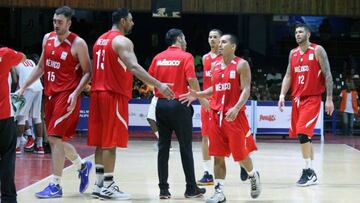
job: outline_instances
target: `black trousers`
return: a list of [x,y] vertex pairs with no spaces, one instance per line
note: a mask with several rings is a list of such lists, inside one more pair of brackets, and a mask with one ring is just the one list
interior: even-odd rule
[[169,185],[167,181],[168,179],[168,168],[169,152],[171,141],[171,135],[174,130],[179,142],[180,148],[181,159],[184,173],[186,178],[186,190],[193,190],[196,186],[194,168],[194,164],[192,148],[192,117],[194,112],[192,106],[188,107],[176,100],[159,99],[157,103],[156,110],[156,119],[158,127],[159,133],[159,138],[158,165],[158,169],[159,185],[160,189],[168,189]]
[[2,119],[0,121],[0,173],[1,195],[1,203],[17,203],[16,196],[17,196],[16,191],[14,179],[15,173],[15,165],[16,155],[15,151],[16,147],[16,131],[14,119],[12,118]]

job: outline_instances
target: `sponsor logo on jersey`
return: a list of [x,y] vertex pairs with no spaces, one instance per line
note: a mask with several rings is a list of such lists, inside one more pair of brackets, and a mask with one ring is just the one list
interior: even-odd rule
[[212,77],[211,71],[209,70],[207,71],[205,71],[205,76],[208,77]]
[[231,88],[231,84],[229,83],[218,83],[220,84],[216,84],[215,87],[215,91],[223,91],[230,90]]
[[275,121],[276,120],[276,116],[274,115],[264,115],[260,114],[260,119],[258,120],[263,121],[261,120],[269,121],[272,122],[270,121]]
[[231,79],[235,79],[236,75],[236,74],[235,70],[234,70],[230,71],[229,79],[230,78]]
[[55,51],[53,49],[51,52],[51,55],[54,55],[55,53]]
[[51,67],[56,69],[60,69],[60,65],[61,66],[60,62],[54,61],[50,59],[47,59],[46,62],[46,66]]
[[63,51],[61,54],[60,58],[63,60],[66,60],[68,53],[68,52]]
[[157,61],[157,66],[179,66],[181,62],[182,61],[176,60],[170,60],[165,59]]
[[296,72],[294,73],[304,72],[308,72],[309,70],[309,66],[307,65],[303,65],[305,66],[295,66],[294,71]]
[[313,60],[314,58],[314,54],[309,54],[309,56],[308,60]]

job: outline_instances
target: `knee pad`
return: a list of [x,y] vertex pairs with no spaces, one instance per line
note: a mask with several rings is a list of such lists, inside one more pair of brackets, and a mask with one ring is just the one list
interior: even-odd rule
[[38,124],[42,123],[42,119],[40,118],[33,118],[33,122],[34,124]]
[[311,138],[310,140],[308,136],[303,134],[299,134],[298,137],[300,144],[304,144],[310,142],[311,144]]
[[17,125],[25,125],[26,120],[28,120],[27,116],[18,116],[16,117],[17,123]]

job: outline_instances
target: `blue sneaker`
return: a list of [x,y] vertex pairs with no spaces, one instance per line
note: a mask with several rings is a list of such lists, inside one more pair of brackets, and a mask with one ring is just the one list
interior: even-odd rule
[[214,185],[214,180],[212,175],[208,173],[210,172],[206,171],[205,170],[203,177],[199,180],[197,181],[197,185],[203,186]]
[[35,193],[35,196],[39,198],[58,198],[62,197],[62,188],[58,185],[53,184],[55,183],[49,183],[49,185],[43,190],[37,193]]
[[79,170],[79,174],[78,176],[80,179],[80,183],[79,192],[82,193],[86,190],[89,184],[89,175],[92,168],[92,162],[88,161],[87,161],[84,163],[85,167],[83,169]]

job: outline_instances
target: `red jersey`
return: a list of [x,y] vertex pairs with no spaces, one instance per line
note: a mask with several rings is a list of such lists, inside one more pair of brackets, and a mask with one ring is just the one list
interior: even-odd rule
[[70,91],[75,90],[79,83],[81,79],[82,75],[82,70],[79,64],[78,59],[73,56],[71,52],[71,48],[73,43],[77,36],[76,34],[70,33],[66,39],[62,43],[55,47],[56,34],[55,32],[51,32],[44,46],[44,89],[45,95],[50,96],[60,92],[66,91]]
[[[223,69],[220,62],[216,63],[213,70],[212,74],[213,80],[212,86],[213,88],[213,92],[212,99],[210,103],[210,108],[216,111],[228,112],[226,111],[233,107],[238,101],[242,92],[241,88],[240,79],[240,75],[237,71],[237,64],[241,61],[241,57],[236,57]],[[245,110],[245,105],[241,108],[240,112]]]
[[10,90],[8,80],[10,69],[14,66],[20,63],[24,55],[20,52],[18,52],[9,48],[3,47],[4,48],[0,48],[0,119],[5,119],[10,117],[14,115],[12,115],[10,100]]
[[[170,46],[168,49],[156,55],[152,61],[149,70],[149,74],[151,75],[160,81],[164,83],[170,84],[170,88],[172,89],[175,94],[175,98],[179,98],[180,95],[187,93],[187,89],[188,83],[187,78],[196,78],[194,64],[194,60],[193,56],[189,53],[182,50],[178,47],[174,46]],[[166,98],[158,91],[155,87],[155,96],[162,98]]]
[[211,64],[215,63],[213,62],[217,62],[221,61],[222,57],[221,55],[217,55],[217,56],[213,58],[211,55],[211,52],[210,52],[206,54],[205,54],[203,58],[203,90],[205,90],[211,86],[211,76],[212,78],[211,69]]
[[128,98],[132,98],[132,87],[133,77],[132,73],[128,70],[124,63],[120,59],[117,53],[113,50],[112,46],[112,42],[115,37],[122,35],[122,33],[118,31],[114,30],[110,30],[98,38],[93,47],[93,73],[92,86],[91,91],[109,91],[117,93],[122,95]]
[[315,56],[315,49],[317,45],[312,43],[308,48],[302,55],[300,52],[300,47],[293,49],[290,60],[291,75],[292,81],[291,86],[292,92],[292,96],[296,97],[301,96],[307,96],[320,95],[324,92],[325,88],[324,83],[325,85],[325,80],[323,74],[322,74],[320,65]]

